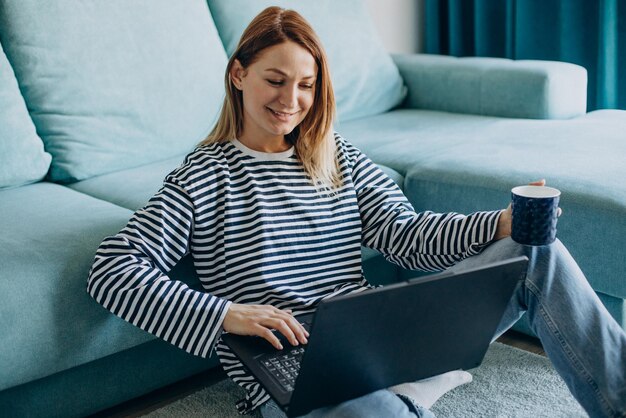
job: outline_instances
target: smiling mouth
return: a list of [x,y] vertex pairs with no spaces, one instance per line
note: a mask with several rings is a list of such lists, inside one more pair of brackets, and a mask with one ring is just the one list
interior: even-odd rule
[[266,107],[272,114],[279,118],[283,119],[287,119],[297,114],[299,112],[288,113],[290,112],[279,112],[272,109],[268,107]]

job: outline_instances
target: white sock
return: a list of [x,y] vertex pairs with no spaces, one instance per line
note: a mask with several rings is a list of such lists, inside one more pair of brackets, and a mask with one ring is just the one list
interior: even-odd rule
[[455,370],[446,373],[418,381],[400,384],[389,388],[392,392],[406,396],[410,398],[418,405],[429,409],[439,398],[449,391],[461,385],[472,381],[472,375],[466,371],[460,370]]

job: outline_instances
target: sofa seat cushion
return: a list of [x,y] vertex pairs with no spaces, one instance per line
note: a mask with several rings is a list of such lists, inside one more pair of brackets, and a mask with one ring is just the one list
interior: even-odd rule
[[0,47],[0,180],[0,189],[19,186],[41,180],[47,173],[52,157],[44,151],[43,143],[37,134],[16,80],[11,66],[7,59],[1,44]]
[[245,28],[258,13],[270,6],[277,6],[298,11],[312,26],[320,38],[327,52],[337,104],[339,119],[346,120],[381,113],[386,111],[400,104],[406,95],[406,89],[396,66],[380,40],[375,27],[368,13],[366,2],[362,0],[344,0],[340,1],[326,0],[237,0],[208,0],[209,6],[228,54],[233,53]]
[[86,281],[97,247],[105,236],[117,233],[132,215],[130,211],[52,183],[43,182],[36,184],[0,191],[0,261],[0,340],[3,346],[0,352],[0,390],[52,374],[132,347],[155,338],[111,314],[97,304],[86,292]]
[[58,182],[69,182],[161,160],[188,152],[208,135],[223,101],[223,79],[227,58],[205,1],[138,0],[130,2],[124,0],[94,1],[51,0],[44,3],[36,0],[2,2],[0,9],[0,34],[6,54],[12,65],[38,132],[53,157],[50,178]]
[[149,200],[161,187],[166,176],[183,162],[185,155],[180,156],[130,169],[122,170],[112,173],[102,175],[78,182],[66,185],[75,190],[97,198],[110,202],[127,209],[135,211],[146,205]]
[[405,175],[405,192],[417,210],[453,211],[464,212],[505,208],[510,200],[510,188],[543,178],[562,191],[561,204],[564,214],[559,221],[558,236],[569,248],[587,275],[595,290],[626,299],[626,264],[623,260],[623,250],[626,246],[626,166],[626,140],[626,112],[602,110],[572,120],[525,120],[454,114],[442,112],[403,109],[369,118],[343,123],[338,131],[376,162],[390,166]]
[[[74,368],[65,372],[56,374],[9,389],[0,392],[0,409],[5,417],[18,418],[79,418],[91,416],[132,416],[128,414],[96,413],[172,384],[216,366],[219,362],[216,356],[206,359],[189,354],[175,347],[156,339],[138,346]],[[204,374],[209,380],[212,375]]]

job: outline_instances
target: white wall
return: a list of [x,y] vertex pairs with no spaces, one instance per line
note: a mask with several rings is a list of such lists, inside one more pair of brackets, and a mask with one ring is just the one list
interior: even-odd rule
[[423,14],[424,0],[367,0],[366,3],[369,9],[370,14],[377,28],[383,42],[388,52],[395,53],[413,53],[423,51],[423,42],[421,30],[423,23]]

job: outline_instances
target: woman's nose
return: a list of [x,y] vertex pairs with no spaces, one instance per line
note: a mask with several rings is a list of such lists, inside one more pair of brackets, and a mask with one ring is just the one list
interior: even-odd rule
[[293,109],[297,107],[298,99],[298,90],[297,86],[285,86],[285,88],[281,90],[281,95],[279,99],[281,105],[288,109]]

